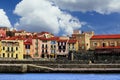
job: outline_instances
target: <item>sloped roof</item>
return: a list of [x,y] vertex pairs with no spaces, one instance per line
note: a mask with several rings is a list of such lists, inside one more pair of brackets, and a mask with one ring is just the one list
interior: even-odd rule
[[114,34],[112,35],[96,35],[92,36],[91,40],[92,39],[120,39],[120,34]]
[[70,43],[76,43],[77,41],[78,40],[71,39],[67,42]]

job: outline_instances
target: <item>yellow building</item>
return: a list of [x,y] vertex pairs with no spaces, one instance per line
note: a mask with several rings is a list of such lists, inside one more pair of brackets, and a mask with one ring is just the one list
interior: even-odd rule
[[79,50],[89,50],[90,48],[90,39],[94,34],[94,32],[93,31],[89,32],[82,32],[82,33],[78,30],[74,30],[72,36],[72,38],[78,40],[78,46]]
[[70,39],[68,42],[68,50],[71,51],[78,51],[78,42],[79,41]]
[[23,39],[22,38],[20,39],[21,38],[12,37],[10,38],[6,38],[5,40],[1,40],[1,48],[0,57],[6,59],[17,59],[22,60],[23,58],[23,47],[24,49],[23,45],[24,47],[23,43]]

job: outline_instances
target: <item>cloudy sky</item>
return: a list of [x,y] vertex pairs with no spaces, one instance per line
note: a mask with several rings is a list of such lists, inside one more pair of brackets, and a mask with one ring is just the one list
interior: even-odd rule
[[13,27],[19,30],[23,29],[29,31],[33,32],[48,31],[53,33],[57,35],[67,35],[72,33],[72,31],[78,29],[84,31],[95,31],[96,34],[116,34],[120,33],[120,0],[0,0],[0,26],[6,26],[11,28]]

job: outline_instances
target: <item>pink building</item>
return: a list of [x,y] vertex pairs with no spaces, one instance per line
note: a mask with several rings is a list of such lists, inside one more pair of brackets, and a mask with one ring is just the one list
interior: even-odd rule
[[5,38],[6,36],[6,31],[8,31],[10,29],[6,27],[0,27],[0,38]]

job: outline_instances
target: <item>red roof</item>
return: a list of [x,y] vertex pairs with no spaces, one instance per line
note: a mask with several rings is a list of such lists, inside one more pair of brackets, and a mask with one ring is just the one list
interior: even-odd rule
[[7,37],[4,39],[2,40],[25,40],[25,38],[23,37],[15,36],[13,37]]
[[59,40],[59,37],[52,37],[50,38],[49,39],[49,40],[54,41],[55,41]]
[[95,49],[120,49],[120,46],[113,46],[115,47],[109,46],[105,46],[107,47],[98,47]]
[[67,42],[69,40],[65,39],[60,39],[56,41],[60,42]]
[[72,40],[72,39],[67,42],[69,43],[76,43],[78,41],[76,40]]
[[96,35],[92,36],[91,40],[92,39],[120,39],[120,34],[114,34],[112,35]]
[[27,44],[32,45],[32,38],[29,38],[24,40],[24,44],[27,45]]

